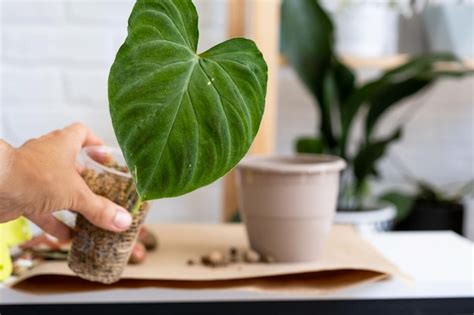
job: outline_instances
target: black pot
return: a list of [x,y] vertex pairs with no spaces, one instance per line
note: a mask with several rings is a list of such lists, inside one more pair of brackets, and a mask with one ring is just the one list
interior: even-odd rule
[[451,230],[463,236],[464,207],[461,203],[440,202],[436,202],[425,200],[417,200],[414,205],[409,215],[404,219],[395,225],[395,230],[405,231],[408,230]]

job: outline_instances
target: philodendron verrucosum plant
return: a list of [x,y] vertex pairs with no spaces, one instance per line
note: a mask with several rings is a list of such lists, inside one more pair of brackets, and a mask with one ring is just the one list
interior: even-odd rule
[[[385,154],[390,144],[401,138],[403,125],[398,126],[392,133],[385,137],[377,137],[374,132],[384,116],[392,109],[401,104],[401,100],[427,89],[441,78],[462,76],[469,72],[464,70],[462,63],[452,54],[429,54],[413,58],[404,64],[386,72],[375,79],[363,84],[359,83],[353,70],[346,66],[335,53],[334,27],[332,21],[316,0],[284,0],[282,8],[282,48],[290,63],[306,87],[314,97],[319,113],[319,127],[314,136],[299,139],[296,144],[296,151],[303,153],[326,153],[339,155],[347,161],[349,166],[342,178],[342,186],[339,207],[348,209],[363,208],[366,195],[368,178],[378,175],[376,164]],[[363,122],[362,140],[354,146],[353,125],[356,117],[361,117]],[[440,62],[450,62],[458,70],[449,71],[443,70],[438,66]]]
[[109,76],[109,101],[113,127],[127,164],[133,176],[141,201],[182,195],[213,182],[231,170],[246,154],[257,133],[264,110],[267,80],[267,67],[261,53],[252,41],[241,38],[228,40],[202,53],[197,53],[199,35],[198,26],[198,14],[191,0],[138,0],[135,5],[129,19],[128,36],[118,52]]

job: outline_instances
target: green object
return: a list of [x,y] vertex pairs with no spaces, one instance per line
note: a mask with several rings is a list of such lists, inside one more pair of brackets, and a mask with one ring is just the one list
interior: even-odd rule
[[282,43],[282,49],[292,66],[308,89],[316,98],[321,114],[326,119],[321,119],[320,129],[325,131],[321,134],[327,146],[333,146],[335,141],[332,130],[332,121],[327,118],[331,115],[329,105],[323,97],[324,76],[320,74],[327,73],[329,66],[328,60],[332,60],[334,40],[332,22],[316,1],[290,1],[283,1],[282,8],[282,27],[281,31]]
[[454,187],[451,184],[448,190],[448,188],[443,189],[422,180],[418,180],[416,183],[417,189],[416,198],[421,200],[428,201],[432,203],[447,203],[456,204],[461,203],[464,197],[474,195],[474,180],[471,180],[464,184],[460,187]]
[[296,143],[296,151],[300,153],[305,153],[312,154],[323,153],[324,149],[322,141],[319,139],[312,138],[308,137],[304,137],[299,139],[298,139]]
[[191,0],[138,0],[129,18],[128,37],[118,52],[109,76],[109,95],[110,111],[116,136],[136,183],[138,192],[142,201],[182,195],[215,181],[233,168],[247,152],[257,133],[264,110],[267,79],[267,67],[261,53],[252,41],[241,38],[231,39],[216,46],[201,54],[197,54],[198,36],[198,15]]
[[[460,77],[474,72],[464,70],[462,63],[453,55],[448,53],[441,53],[424,55],[413,58],[405,64],[384,73],[374,80],[361,84],[357,79],[354,71],[343,64],[335,53],[334,27],[329,17],[316,0],[284,0],[282,7],[282,50],[305,86],[313,96],[319,113],[318,132],[314,135],[296,140],[297,153],[325,153],[339,155],[347,161],[348,166],[342,179],[339,207],[347,209],[363,209],[367,196],[366,186],[369,179],[378,176],[377,164],[385,155],[391,144],[401,138],[403,125],[397,127],[388,137],[382,138],[375,136],[376,127],[389,111],[400,105],[401,101],[431,87],[438,79],[448,77]],[[363,120],[362,140],[355,144],[353,124],[357,116]],[[452,62],[457,64],[461,70],[441,71],[437,65],[441,62]]]
[[[462,199],[467,196],[474,194],[474,179],[466,183],[459,188],[454,190],[451,184],[449,188],[444,189],[438,188],[431,184],[421,180],[414,180],[415,193],[408,193],[397,191],[390,191],[386,192],[379,197],[380,200],[388,202],[392,204],[396,207],[397,211],[396,221],[399,222],[406,218],[412,211],[416,201],[420,201],[432,204],[454,204],[454,205],[462,203]],[[447,190],[451,190],[451,192],[447,192]]]
[[397,210],[397,214],[395,220],[396,222],[400,222],[410,214],[413,206],[415,202],[416,198],[412,195],[396,191],[391,191],[393,192],[388,192],[382,195],[379,199],[386,202],[390,203],[395,206]]
[[357,185],[364,183],[368,175],[378,176],[378,174],[375,163],[381,158],[385,155],[387,148],[392,142],[397,140],[401,138],[401,129],[398,129],[390,136],[385,139],[382,139],[377,141],[367,142],[361,146],[359,153],[355,156],[352,162],[353,171],[356,181]]

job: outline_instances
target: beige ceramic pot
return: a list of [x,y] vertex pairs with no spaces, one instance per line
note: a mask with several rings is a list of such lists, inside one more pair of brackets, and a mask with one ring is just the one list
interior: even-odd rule
[[346,165],[344,161],[337,157],[322,155],[297,155],[292,157],[276,156],[261,156],[244,159],[237,167],[237,176],[239,191],[241,215],[245,223],[250,243],[253,248],[261,254],[273,257],[277,262],[304,262],[317,260],[321,255],[326,238],[331,227],[336,207],[339,184],[339,175]]

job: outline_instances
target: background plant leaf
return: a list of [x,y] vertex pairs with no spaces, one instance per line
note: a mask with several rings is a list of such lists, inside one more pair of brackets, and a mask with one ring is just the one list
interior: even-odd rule
[[332,22],[316,0],[284,0],[282,5],[281,24],[282,51],[307,88],[317,97],[318,92],[322,86],[322,79],[325,72],[329,66],[329,62],[333,57],[333,48],[334,38]]
[[324,152],[324,145],[321,139],[309,137],[302,137],[297,140],[296,145],[296,152],[300,153],[315,154],[319,154]]
[[380,200],[388,202],[395,206],[397,211],[395,222],[399,222],[406,218],[410,214],[416,198],[414,196],[404,193],[396,191],[392,191],[385,193],[379,197]]
[[339,60],[335,60],[332,67],[336,84],[337,85],[339,104],[344,104],[352,93],[353,93],[356,87],[356,80],[354,72],[349,68],[341,62]]
[[391,109],[395,106],[400,105],[400,101],[428,87],[437,80],[444,77],[461,77],[472,72],[462,70],[460,71],[440,71],[435,68],[441,62],[455,62],[459,60],[454,55],[447,53],[435,53],[433,54],[415,57],[406,63],[400,66],[386,72],[380,77],[367,83],[356,89],[346,98],[346,102],[341,107],[341,113],[342,135],[341,146],[345,147],[347,143],[350,132],[351,125],[355,117],[364,104],[369,107],[369,111],[366,117],[365,128],[366,138],[370,138],[376,124],[387,110]]
[[282,51],[306,87],[313,95],[316,99],[320,110],[321,118],[320,123],[321,137],[328,149],[332,149],[337,145],[333,130],[332,123],[331,109],[333,98],[328,93],[332,79],[327,78],[333,74],[327,72],[333,58],[334,34],[332,22],[328,16],[320,6],[317,0],[284,0],[282,5],[281,24],[281,31]]
[[355,177],[359,183],[363,183],[369,175],[377,176],[376,163],[381,157],[383,157],[389,145],[393,142],[401,138],[401,129],[397,129],[393,134],[384,139],[371,142],[367,143],[363,145],[358,153],[355,157],[353,163],[353,169]]
[[400,101],[419,92],[435,83],[439,79],[449,77],[460,77],[471,74],[471,71],[458,70],[448,71],[445,70],[441,71],[437,69],[440,62],[458,62],[459,69],[463,66],[454,55],[447,53],[440,53],[430,55],[416,57],[405,64],[392,70],[388,71],[379,79],[369,84],[374,90],[367,95],[366,101],[369,107],[365,124],[365,132],[367,139],[371,136],[377,123],[386,111],[402,104]]
[[260,52],[253,42],[245,39],[233,39],[220,44],[201,54],[197,54],[198,34],[198,15],[191,0],[139,0],[134,7],[129,20],[128,36],[118,53],[109,75],[109,95],[110,111],[115,132],[129,168],[134,177],[141,200],[148,200],[181,195],[213,182],[233,168],[247,152],[258,130],[264,109],[267,78],[267,66]]
[[[342,181],[342,189],[351,193],[341,195],[357,200],[343,203],[358,206],[362,205],[369,176],[377,174],[376,164],[382,157],[391,143],[400,137],[400,131],[395,132],[392,136],[382,140],[372,139],[378,124],[389,111],[402,104],[401,101],[428,88],[441,78],[460,77],[474,73],[466,69],[457,57],[450,53],[432,53],[412,58],[400,66],[388,71],[371,81],[360,84],[355,76],[355,71],[344,65],[335,52],[334,28],[331,19],[317,0],[284,0],[282,7],[281,37],[282,41],[282,51],[306,88],[312,93],[319,110],[318,131],[312,138],[299,139],[296,145],[297,152],[312,152],[316,147],[313,141],[319,139],[325,153],[339,155],[347,161],[351,172],[346,172],[348,180]],[[355,140],[352,126],[357,117],[363,118],[363,140],[356,147],[350,143]]]
[[375,127],[379,120],[386,111],[402,104],[400,101],[420,91],[432,83],[432,80],[414,78],[412,79],[408,79],[401,82],[388,82],[377,85],[377,90],[370,96],[369,103],[369,110],[366,118],[365,133],[367,139],[369,139]]
[[433,53],[412,57],[409,61],[393,69],[387,71],[383,74],[382,79],[389,79],[399,81],[419,75],[421,73],[434,69],[434,66],[442,62],[459,62],[459,60],[454,54],[445,52],[446,53],[438,53]]

